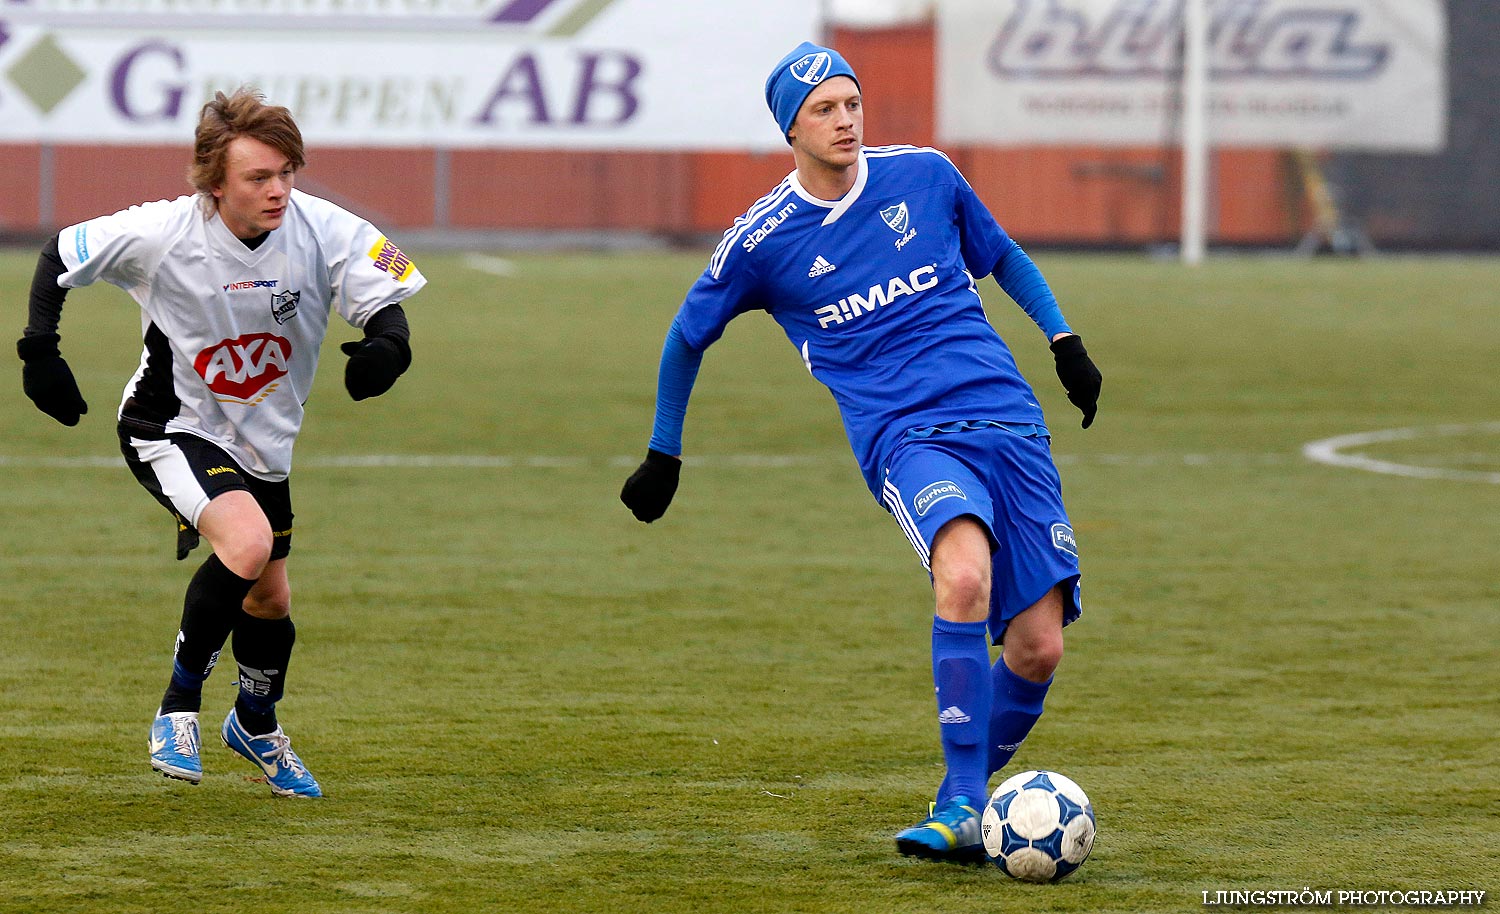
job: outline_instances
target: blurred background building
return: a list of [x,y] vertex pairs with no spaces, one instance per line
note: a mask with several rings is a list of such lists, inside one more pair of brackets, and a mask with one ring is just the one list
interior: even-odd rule
[[[706,243],[793,166],[760,97],[765,74],[780,55],[807,37],[837,46],[859,73],[867,100],[867,143],[936,145],[949,153],[1009,231],[1026,245],[1140,249],[1174,245],[1181,220],[1181,18],[1182,0],[560,0],[10,0],[0,8],[0,238],[28,241],[80,220],[145,200],[181,195],[196,110],[213,90],[250,82],[296,112],[309,144],[309,164],[298,183],[410,238],[476,244]],[[1490,0],[1205,0],[1211,21],[1207,239],[1212,246],[1317,251],[1500,249],[1500,45],[1500,4]]]

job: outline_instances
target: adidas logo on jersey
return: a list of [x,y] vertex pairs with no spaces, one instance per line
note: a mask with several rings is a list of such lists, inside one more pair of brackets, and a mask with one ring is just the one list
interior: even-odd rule
[[809,278],[813,278],[827,274],[837,269],[836,265],[828,261],[822,255],[818,255],[809,270],[807,274]]
[[940,723],[947,724],[958,724],[970,722],[971,717],[965,712],[957,706],[952,706],[942,711],[939,716]]

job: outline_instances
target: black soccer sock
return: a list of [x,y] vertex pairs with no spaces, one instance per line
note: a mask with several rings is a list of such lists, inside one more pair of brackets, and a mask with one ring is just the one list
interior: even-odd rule
[[210,555],[197,571],[188,586],[175,650],[172,676],[161,702],[161,713],[176,711],[200,711],[203,683],[211,672],[236,619],[242,612],[242,603],[255,582],[240,577],[228,569],[216,555]]
[[268,734],[277,728],[275,704],[283,695],[287,665],[295,639],[295,626],[289,617],[278,619],[262,619],[241,611],[234,626],[232,647],[235,659],[239,667],[239,691],[235,706],[241,724],[253,737]]

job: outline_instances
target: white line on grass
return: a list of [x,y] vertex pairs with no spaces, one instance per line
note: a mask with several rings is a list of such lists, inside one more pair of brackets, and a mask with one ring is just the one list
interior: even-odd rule
[[1361,454],[1342,453],[1345,449],[1375,444],[1429,437],[1500,433],[1500,422],[1489,422],[1389,429],[1338,436],[1306,443],[1302,450],[1305,457],[1319,463],[1411,478],[1452,480],[1500,484],[1500,472],[1455,469],[1405,464],[1377,459]]
[[[445,468],[506,469],[562,469],[604,465],[631,469],[641,461],[639,456],[620,455],[607,457],[525,455],[394,454],[317,455],[296,459],[294,468],[387,468],[410,469]],[[1291,455],[1274,453],[1124,454],[1054,455],[1058,465],[1094,465],[1132,467],[1179,466],[1197,467],[1220,466],[1281,466],[1295,460]],[[854,466],[853,458],[847,454],[801,455],[740,454],[736,455],[690,455],[684,459],[688,466],[758,469],[782,469],[831,466]],[[104,456],[54,456],[0,455],[0,467],[76,469],[118,468],[123,466],[123,458]]]
[[507,277],[516,275],[518,269],[513,261],[489,255],[470,253],[465,256],[464,261],[465,265],[476,271],[496,276]]

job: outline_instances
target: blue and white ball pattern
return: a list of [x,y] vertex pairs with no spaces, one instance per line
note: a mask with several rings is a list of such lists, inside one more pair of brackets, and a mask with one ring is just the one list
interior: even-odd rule
[[1062,879],[1078,868],[1087,858],[1092,848],[1096,830],[1095,814],[1087,795],[1074,781],[1056,772],[1032,769],[1010,777],[995,790],[982,814],[982,834],[986,855],[1000,869],[1014,878],[1031,882],[1047,882]]

